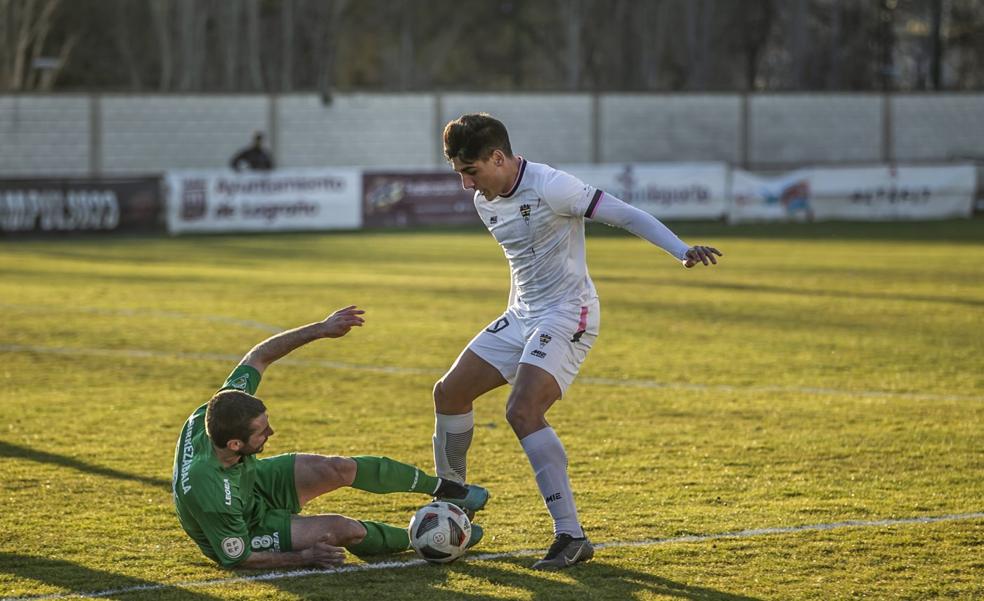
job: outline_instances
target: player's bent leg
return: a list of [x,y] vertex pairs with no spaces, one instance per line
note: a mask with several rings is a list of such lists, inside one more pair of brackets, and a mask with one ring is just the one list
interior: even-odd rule
[[362,541],[366,535],[366,528],[358,521],[338,514],[304,516],[296,515],[291,516],[291,550],[300,551],[310,548],[317,542],[322,541],[334,546],[347,547]]
[[362,540],[350,545],[346,546],[347,550],[361,558],[398,553],[408,550],[410,546],[409,533],[407,529],[379,522],[369,521],[360,521],[365,530],[365,534]]
[[365,557],[403,552],[409,548],[409,535],[405,529],[383,523],[368,521],[361,521],[339,515],[326,514],[311,516],[292,516],[291,521],[292,551],[300,551],[312,547],[318,542],[345,548],[350,552],[360,557]]
[[483,394],[506,383],[505,379],[497,369],[469,349],[465,349],[445,376],[435,384],[433,391],[435,410],[435,428],[433,442],[436,473],[439,477],[463,483],[467,480],[467,453],[472,441],[474,429],[474,419],[472,411],[473,401]]
[[295,463],[295,484],[301,505],[320,495],[343,486],[350,486],[359,490],[380,494],[411,492],[436,496],[447,499],[473,511],[483,508],[489,497],[488,491],[480,486],[464,484],[430,475],[417,467],[385,457],[375,456],[331,457],[316,455],[297,455]]
[[301,506],[321,495],[345,486],[351,486],[356,476],[357,466],[353,458],[337,456],[328,456],[312,454],[297,454],[295,461],[294,475],[298,498]]
[[568,460],[565,448],[556,433],[545,420],[545,413],[561,395],[561,390],[555,378],[546,370],[530,364],[520,364],[515,385],[507,403],[507,418],[528,457],[544,502],[554,521],[555,540],[543,558],[534,564],[534,569],[560,569],[590,559],[595,552],[579,523],[571,486],[567,471]]
[[433,394],[436,412],[441,414],[458,415],[472,411],[472,402],[483,394],[507,383],[500,371],[469,349],[465,349],[445,375],[435,384]]
[[545,417],[547,411],[561,396],[561,389],[553,375],[541,368],[530,364],[520,363],[515,383],[507,401],[506,418],[516,435],[521,439],[541,429],[548,427]]

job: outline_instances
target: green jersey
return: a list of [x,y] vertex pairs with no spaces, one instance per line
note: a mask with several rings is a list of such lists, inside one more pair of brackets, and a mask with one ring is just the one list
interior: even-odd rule
[[[184,530],[198,545],[204,554],[227,568],[245,560],[251,553],[249,533],[259,519],[254,510],[257,458],[245,455],[239,463],[227,468],[222,465],[205,430],[206,403],[195,410],[185,423],[177,442],[173,471],[172,488],[177,514]],[[238,365],[219,390],[236,389],[254,395],[260,381],[260,373],[250,366]]]

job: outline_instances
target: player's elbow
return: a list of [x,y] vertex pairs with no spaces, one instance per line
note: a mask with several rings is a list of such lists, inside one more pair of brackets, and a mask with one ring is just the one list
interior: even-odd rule
[[221,557],[217,562],[220,567],[227,569],[248,568],[252,566],[250,564],[251,554],[246,554],[234,559],[225,557]]
[[262,375],[266,368],[272,363],[271,359],[264,357],[262,353],[258,352],[256,348],[254,348],[247,353],[240,362],[240,365],[246,365],[253,368]]

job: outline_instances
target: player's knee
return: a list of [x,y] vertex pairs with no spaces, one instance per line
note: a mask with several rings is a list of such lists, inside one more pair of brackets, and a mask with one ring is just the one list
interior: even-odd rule
[[349,518],[342,518],[335,528],[336,541],[335,545],[345,547],[359,543],[364,539],[367,533],[365,526],[357,520]]
[[436,382],[433,388],[433,399],[436,408],[441,408],[447,401],[444,381],[443,379]]
[[544,417],[536,408],[528,404],[518,403],[509,403],[506,409],[506,420],[517,434],[522,435],[541,423]]
[[447,384],[446,380],[442,378],[435,385],[433,391],[433,395],[436,413],[450,413],[454,414],[461,413],[463,408],[467,406],[469,401]]
[[333,483],[336,487],[341,486],[347,486],[351,485],[355,478],[357,467],[356,462],[350,458],[337,456],[330,456],[326,457],[321,457],[318,463],[318,467],[319,477],[325,482]]
[[362,541],[366,534],[366,528],[359,521],[342,516],[334,515],[319,516],[317,539],[332,545],[345,547]]

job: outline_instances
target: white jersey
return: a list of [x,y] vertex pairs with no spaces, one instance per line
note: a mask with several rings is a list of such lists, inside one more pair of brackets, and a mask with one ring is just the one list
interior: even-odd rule
[[587,270],[585,250],[584,217],[590,216],[602,193],[571,175],[544,164],[529,162],[521,158],[518,179],[510,191],[490,201],[476,191],[474,202],[480,217],[502,248],[510,264],[511,284],[509,307],[522,315],[535,318],[549,313],[553,308],[566,305],[585,306],[597,299],[596,290]]

